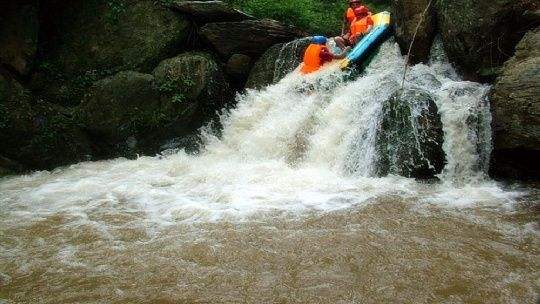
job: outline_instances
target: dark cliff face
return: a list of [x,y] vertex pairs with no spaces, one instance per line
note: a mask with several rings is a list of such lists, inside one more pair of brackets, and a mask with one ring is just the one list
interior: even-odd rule
[[475,81],[493,82],[505,61],[512,56],[516,45],[527,32],[540,24],[540,17],[537,12],[540,8],[540,4],[536,1],[525,0],[513,1],[506,0],[496,1],[481,0],[477,1],[465,0],[444,0],[432,1],[420,0],[394,0],[393,9],[397,40],[400,44],[403,53],[407,52],[418,24],[420,24],[411,52],[412,62],[426,61],[431,43],[435,34],[439,33],[442,37],[445,49],[452,63],[456,65],[465,78]]
[[495,175],[504,177],[521,178],[528,177],[536,179],[540,179],[540,166],[538,160],[540,156],[540,28],[528,32],[518,45],[514,56],[504,64],[501,75],[494,84],[491,96],[491,106],[493,115],[494,147],[492,171]]

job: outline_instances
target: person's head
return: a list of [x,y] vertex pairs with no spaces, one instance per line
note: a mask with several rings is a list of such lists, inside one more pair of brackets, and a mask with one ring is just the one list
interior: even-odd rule
[[362,5],[360,1],[361,0],[349,0],[348,3],[349,3],[349,7],[353,9],[357,7],[360,7]]
[[354,13],[356,17],[360,17],[361,18],[367,16],[369,13],[368,9],[364,6],[361,6],[354,8]]
[[326,44],[327,40],[327,38],[323,36],[315,36],[311,38],[311,42],[315,44],[324,45]]

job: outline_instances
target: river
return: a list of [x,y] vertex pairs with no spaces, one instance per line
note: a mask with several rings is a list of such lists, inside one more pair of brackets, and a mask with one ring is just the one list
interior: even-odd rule
[[[415,303],[536,303],[540,285],[539,269],[538,186],[493,181],[487,176],[491,139],[488,86],[461,80],[449,64],[436,56],[429,65],[416,65],[409,70],[405,86],[423,89],[434,96],[443,123],[446,166],[437,180],[421,181],[399,176],[374,177],[376,152],[374,138],[381,115],[381,103],[400,87],[404,61],[395,43],[386,42],[362,76],[348,81],[336,64],[325,67],[321,72],[305,77],[293,72],[276,84],[260,90],[250,90],[237,97],[238,107],[222,115],[223,131],[217,137],[211,129],[200,130],[204,146],[196,155],[180,150],[167,150],[161,156],[79,163],[65,168],[0,179],[0,303]],[[472,124],[470,117],[482,117]]]

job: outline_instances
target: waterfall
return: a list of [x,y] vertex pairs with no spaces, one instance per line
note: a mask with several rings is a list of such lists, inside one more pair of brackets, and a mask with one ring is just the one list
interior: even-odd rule
[[[202,149],[195,156],[184,151],[168,151],[157,157],[144,157],[134,160],[117,159],[108,161],[83,163],[49,172],[40,172],[29,176],[3,179],[0,183],[0,191],[5,194],[0,203],[23,204],[33,202],[30,208],[45,212],[50,208],[90,208],[93,201],[129,202],[145,210],[149,217],[158,221],[192,220],[244,216],[263,211],[335,210],[361,204],[375,198],[398,194],[448,205],[464,206],[476,203],[508,204],[508,195],[487,179],[485,174],[491,148],[489,108],[485,99],[489,86],[460,80],[450,64],[437,55],[429,65],[419,64],[410,68],[404,87],[411,95],[399,93],[405,60],[392,40],[382,45],[378,53],[364,71],[340,71],[338,62],[328,64],[315,74],[301,75],[296,69],[287,74],[277,83],[258,90],[249,90],[237,96],[237,107],[221,115],[222,131],[201,130]],[[428,185],[400,176],[399,165],[406,164],[404,170],[436,171],[437,163],[425,147],[426,143],[440,149],[443,155],[437,176],[444,182]],[[434,118],[443,126],[439,129],[424,130],[426,114],[434,108],[439,108]],[[402,105],[389,110],[400,119],[389,118],[387,105]],[[442,147],[430,134],[440,135],[443,139]]]
[[[346,73],[339,70],[336,63],[327,66],[320,72],[305,77],[296,72],[290,73],[278,83],[261,90],[252,90],[239,97],[237,108],[223,118],[224,124],[223,138],[207,141],[206,153],[227,153],[231,155],[240,155],[248,159],[281,159],[295,165],[315,165],[330,168],[338,174],[350,173],[366,177],[374,176],[377,169],[378,150],[376,146],[377,134],[380,130],[383,103],[399,90],[404,61],[395,43],[387,41],[362,75],[351,81]],[[460,80],[448,62],[440,54],[428,65],[416,65],[410,69],[405,85],[406,89],[424,92],[435,101],[441,117],[444,134],[443,150],[446,156],[446,165],[439,177],[443,180],[461,185],[483,178],[487,171],[490,149],[490,115],[486,97],[489,87],[484,85]],[[429,105],[417,103],[411,105],[416,116]],[[418,127],[413,123],[414,132],[418,133]]]

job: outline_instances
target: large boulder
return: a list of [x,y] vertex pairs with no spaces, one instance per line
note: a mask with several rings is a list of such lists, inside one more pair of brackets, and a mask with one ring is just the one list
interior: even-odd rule
[[239,53],[247,55],[256,58],[263,54],[267,49],[276,44],[291,41],[306,34],[294,27],[284,25],[276,21],[268,19],[261,20],[247,20],[239,22],[221,22],[209,23],[201,28],[200,33],[216,50],[219,54],[225,58],[229,58],[232,54]]
[[[33,99],[29,91],[25,89],[15,80],[3,73],[0,77],[0,143],[0,154],[3,158],[13,160],[9,162],[3,161],[2,168],[7,163],[19,163],[30,169],[50,169],[58,166],[72,163],[91,158],[92,153],[91,146],[86,136],[80,129],[78,123],[73,117],[70,112],[57,105]],[[11,169],[19,167],[11,164]]]
[[202,53],[186,53],[161,62],[151,75],[132,71],[125,71],[96,82],[77,110],[78,115],[98,147],[98,157],[131,156],[138,154],[153,154],[159,152],[162,145],[173,138],[189,136],[216,115],[217,111],[224,107],[232,98],[232,94],[219,66],[209,55]]
[[252,64],[252,60],[249,56],[242,54],[233,54],[228,60],[226,64],[226,73],[230,76],[235,80],[242,83],[247,79],[251,70]]
[[540,28],[528,32],[517,46],[515,56],[505,63],[501,76],[497,78],[491,94],[491,105],[493,117],[494,147],[492,171],[498,175],[523,178],[527,177],[540,177],[540,166],[537,161],[540,157]]
[[275,83],[288,73],[295,69],[302,62],[304,51],[309,43],[309,39],[302,38],[286,43],[277,44],[268,49],[254,65],[250,73],[246,84],[246,88],[260,88]]
[[195,1],[175,0],[165,2],[166,6],[183,13],[188,14],[200,22],[211,22],[234,21],[240,21],[249,19],[253,19],[253,17],[235,9],[225,2],[217,0]]
[[537,22],[524,17],[525,12],[538,10],[539,6],[539,1],[521,0],[501,0],[497,1],[485,0],[441,0],[436,2],[439,29],[442,35],[445,47],[451,61],[458,65],[469,79],[491,80],[501,66],[513,53],[516,45],[527,30]]
[[137,153],[137,140],[141,135],[163,127],[173,119],[174,114],[169,108],[169,104],[162,105],[159,91],[152,75],[131,71],[125,71],[108,78],[98,81],[94,84],[76,111],[77,115],[94,141],[98,149],[98,156],[102,158],[118,156],[129,156]]
[[[410,62],[414,64],[421,62],[427,62],[429,58],[431,46],[436,33],[436,19],[434,6],[433,2],[430,6],[430,0],[394,0],[392,8],[394,13],[395,35],[397,41],[401,49],[403,54],[407,54],[414,36],[414,41],[411,49],[410,58]],[[418,30],[416,33],[417,26]]]
[[376,167],[378,176],[384,176],[391,174],[417,178],[430,178],[441,172],[445,163],[445,155],[442,147],[443,141],[443,134],[441,118],[438,112],[436,104],[428,92],[415,89],[407,89],[395,92],[383,105],[382,120],[376,139],[376,147],[378,157]]
[[34,78],[33,85],[36,91],[45,93],[43,95],[53,101],[68,105],[76,105],[93,82],[123,70],[131,70],[149,73],[160,61],[173,55],[183,48],[192,25],[181,15],[150,0],[126,0],[116,1],[94,0],[79,0],[67,2],[55,0],[48,0],[43,6],[44,15],[42,35],[47,38],[42,41],[43,59],[40,64],[40,70]]
[[1,63],[22,75],[27,75],[30,71],[37,49],[39,27],[38,12],[38,0],[22,0],[20,1],[2,1],[0,4],[0,59]]
[[175,103],[181,106],[182,110],[182,115],[177,118],[183,123],[177,124],[177,127],[186,128],[193,130],[198,128],[214,116],[220,110],[228,105],[233,99],[233,94],[228,83],[225,78],[222,69],[212,57],[210,54],[199,52],[188,52],[173,58],[167,59],[160,63],[153,72],[157,85],[161,92],[171,100],[171,103]]

